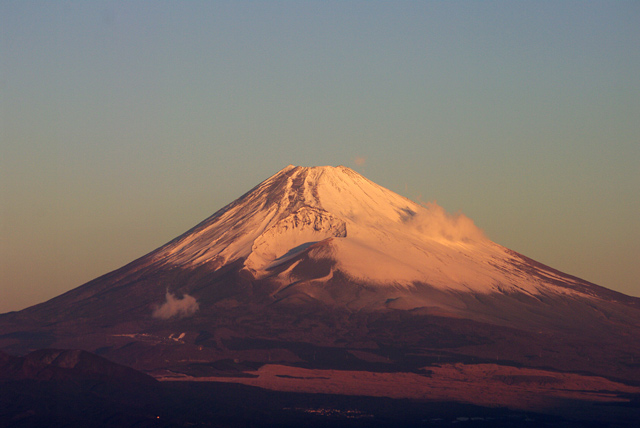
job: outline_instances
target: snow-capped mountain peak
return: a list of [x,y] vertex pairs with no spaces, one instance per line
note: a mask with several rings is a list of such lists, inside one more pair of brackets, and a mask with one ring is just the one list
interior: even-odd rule
[[[580,287],[557,287],[558,280],[573,282],[572,278],[544,268],[536,268],[534,276],[522,274],[520,256],[492,242],[464,215],[449,215],[436,204],[418,204],[370,181],[356,172],[344,166],[300,167],[289,165],[210,217],[194,228],[155,252],[152,258],[163,263],[181,266],[206,266],[214,270],[228,263],[241,259],[245,268],[257,279],[272,275],[275,268],[285,264],[304,253],[313,260],[331,260],[332,270],[318,278],[306,278],[310,283],[331,280],[335,271],[367,286],[411,290],[421,283],[446,291],[486,293],[512,291],[533,295],[545,292],[564,293],[578,293]],[[277,278],[284,284],[301,279],[291,277],[288,270]],[[418,306],[424,304],[414,295],[412,304]]]

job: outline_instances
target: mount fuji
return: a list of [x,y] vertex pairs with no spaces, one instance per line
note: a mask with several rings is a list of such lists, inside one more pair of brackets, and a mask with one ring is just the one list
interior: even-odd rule
[[268,284],[264,289],[273,303],[303,301],[343,307],[350,310],[407,309],[421,308],[463,317],[485,319],[493,322],[510,324],[517,321],[517,314],[505,316],[506,307],[486,313],[466,302],[469,296],[484,302],[498,296],[519,301],[525,300],[538,301],[551,298],[585,302],[608,302],[621,300],[637,308],[637,301],[551,269],[492,242],[465,215],[449,216],[436,204],[420,205],[379,186],[346,167],[295,167],[290,165],[196,227],[150,255],[148,263],[159,266],[196,269],[201,267],[213,271],[237,262],[247,277],[254,281],[267,280]]
[[[558,383],[557,390],[587,391],[585,378],[603,380],[596,388],[637,393],[640,377],[640,300],[565,274],[490,241],[465,215],[450,215],[435,204],[418,204],[378,185],[346,167],[297,167],[289,165],[183,234],[141,258],[51,300],[18,312],[0,315],[0,349],[19,354],[46,347],[85,349],[166,380],[199,379],[232,381],[281,390],[324,392],[317,380],[331,372],[404,374],[437,373],[436,367],[466,373],[467,381],[479,385],[489,366],[494,379],[510,379],[529,392],[540,387],[543,378]],[[385,395],[383,386],[370,387],[371,395]],[[289,379],[308,379],[291,386]],[[554,393],[536,390],[542,398]]]

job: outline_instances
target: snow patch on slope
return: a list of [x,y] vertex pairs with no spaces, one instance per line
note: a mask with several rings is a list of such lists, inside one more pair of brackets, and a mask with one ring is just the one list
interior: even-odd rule
[[255,239],[250,254],[245,262],[245,266],[253,271],[268,270],[292,258],[317,242],[334,237],[346,237],[347,231],[345,223],[328,212],[317,208],[304,206],[288,216],[282,219],[262,233],[259,237]]

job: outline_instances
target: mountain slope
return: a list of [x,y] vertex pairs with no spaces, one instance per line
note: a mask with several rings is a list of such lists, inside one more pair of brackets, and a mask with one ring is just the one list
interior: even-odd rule
[[17,357],[8,355],[0,351],[0,381],[17,380],[62,381],[70,381],[74,380],[104,382],[115,384],[132,384],[153,385],[156,381],[151,377],[127,367],[116,364],[98,356],[82,350],[70,350],[42,349],[30,353],[24,357]]

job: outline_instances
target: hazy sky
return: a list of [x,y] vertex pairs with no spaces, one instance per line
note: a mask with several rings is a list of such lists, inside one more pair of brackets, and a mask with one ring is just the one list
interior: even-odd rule
[[287,165],[348,165],[383,186],[415,200],[436,201],[449,212],[464,212],[494,241],[558,269],[615,290],[640,297],[640,1],[585,2],[405,2],[397,1],[237,2],[35,2],[0,1],[0,313],[44,301],[137,258],[177,236]]

